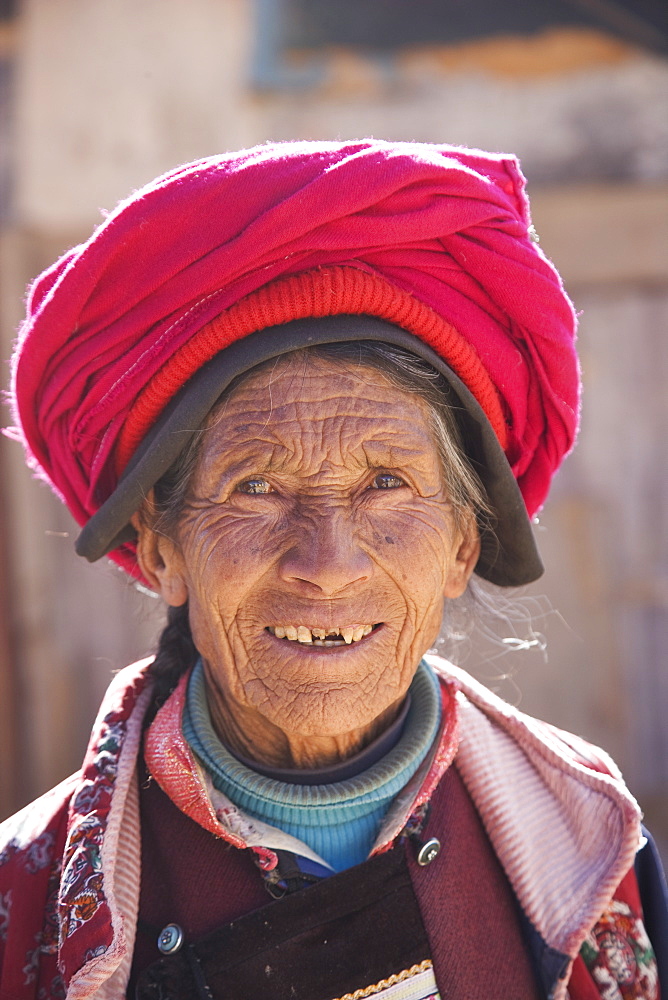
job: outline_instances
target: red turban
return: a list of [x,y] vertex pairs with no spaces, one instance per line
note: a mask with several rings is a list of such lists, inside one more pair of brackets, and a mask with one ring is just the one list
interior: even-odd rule
[[[71,250],[33,283],[14,359],[12,393],[15,416],[31,463],[66,502],[77,521],[83,525],[115,488],[119,469],[118,443],[132,406],[142,389],[194,333],[245,296],[277,278],[329,265],[345,264],[383,278],[440,314],[473,347],[498,393],[507,426],[506,453],[531,515],[543,504],[553,474],[573,443],[577,427],[579,378],[574,346],[575,316],[556,272],[533,241],[523,176],[514,157],[447,146],[366,140],[351,142],[296,142],[273,144],[196,161],[162,176],[119,205],[86,243]],[[127,554],[118,561],[132,570]]]

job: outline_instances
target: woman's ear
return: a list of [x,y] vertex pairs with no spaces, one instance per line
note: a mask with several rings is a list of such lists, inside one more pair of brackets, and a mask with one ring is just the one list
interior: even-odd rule
[[180,551],[173,540],[155,529],[156,519],[153,492],[151,489],[141,510],[132,516],[131,522],[137,533],[137,559],[143,575],[153,589],[160,594],[167,604],[176,607],[185,604],[189,598],[183,570],[183,562]]
[[462,522],[453,539],[454,557],[451,564],[444,590],[444,596],[449,599],[460,597],[465,591],[479,558],[481,547],[480,537],[474,513],[470,510],[462,518]]

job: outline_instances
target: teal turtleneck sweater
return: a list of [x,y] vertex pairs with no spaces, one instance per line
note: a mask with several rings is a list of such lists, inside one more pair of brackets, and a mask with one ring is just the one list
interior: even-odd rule
[[207,701],[204,671],[200,660],[193,671],[189,683],[183,722],[184,736],[212,779],[214,786],[250,816],[279,828],[304,842],[337,872],[362,862],[368,856],[391,801],[415,774],[435,739],[440,720],[440,694],[437,679],[425,663],[421,663],[410,687],[410,703],[403,728],[395,744],[378,760],[366,767],[364,761],[374,756],[364,751],[359,755],[362,770],[352,776],[320,784],[295,783],[262,774],[238,759],[221,743],[213,728]]

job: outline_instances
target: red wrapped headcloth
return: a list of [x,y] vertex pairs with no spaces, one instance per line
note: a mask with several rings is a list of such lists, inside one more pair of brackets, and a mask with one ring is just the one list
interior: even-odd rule
[[[32,465],[53,487],[83,525],[112,493],[135,449],[182,383],[215,352],[256,329],[303,315],[360,312],[382,317],[416,334],[447,360],[482,405],[507,456],[531,516],[543,503],[553,474],[573,443],[577,425],[579,378],[574,346],[575,317],[556,272],[532,240],[524,180],[515,157],[447,146],[366,140],[351,142],[292,142],[266,145],[191,163],[166,174],[121,203],[86,243],[70,251],[33,283],[14,359],[12,393],[15,417]],[[131,545],[111,553],[128,571],[137,572]],[[297,275],[292,284],[276,280]]]

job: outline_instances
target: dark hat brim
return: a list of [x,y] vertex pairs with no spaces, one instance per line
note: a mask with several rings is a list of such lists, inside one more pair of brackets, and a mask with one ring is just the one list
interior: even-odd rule
[[296,320],[255,332],[231,344],[200,368],[172,399],[133,456],[114,491],[84,526],[76,542],[76,553],[93,562],[137,536],[129,520],[141,506],[150,489],[167,472],[202,425],[217,400],[234,379],[263,362],[301,348],[332,343],[367,341],[385,342],[401,347],[424,359],[444,377],[463,408],[457,411],[467,453],[484,487],[493,513],[493,524],[481,526],[481,553],[474,572],[499,586],[520,586],[535,580],[544,572],[526,507],[508,461],[482,408],[461,380],[435,351],[414,335],[386,321],[372,316],[347,314]]

